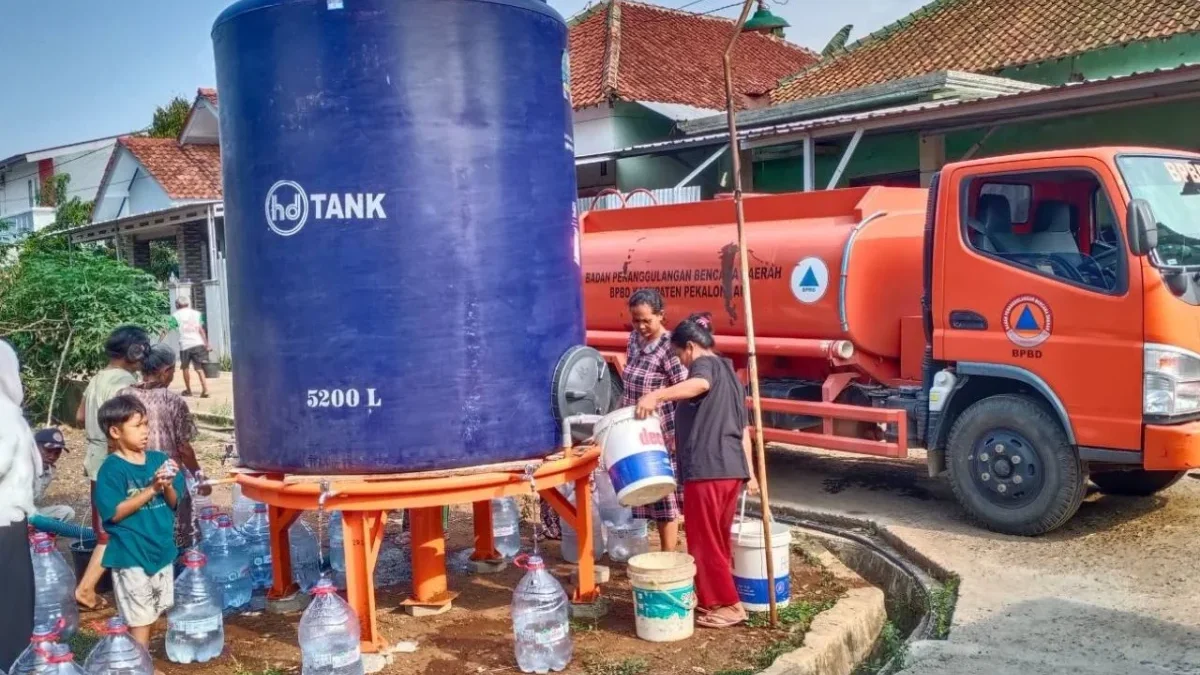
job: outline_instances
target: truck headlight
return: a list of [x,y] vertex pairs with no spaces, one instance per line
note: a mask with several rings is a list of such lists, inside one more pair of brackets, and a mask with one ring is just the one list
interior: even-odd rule
[[1200,412],[1200,355],[1178,347],[1158,344],[1146,344],[1144,350],[1144,415],[1157,417],[1172,418],[1192,415]]

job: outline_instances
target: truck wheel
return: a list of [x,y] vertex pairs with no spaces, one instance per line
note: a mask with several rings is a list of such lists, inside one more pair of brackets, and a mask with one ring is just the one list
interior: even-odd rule
[[953,425],[948,440],[948,460],[951,482],[957,499],[970,514],[989,529],[1006,534],[1035,536],[1057,529],[1077,512],[1085,493],[1087,476],[1075,450],[1070,444],[1058,420],[1036,401],[1021,395],[998,395],[981,400],[967,408]]
[[1187,471],[1160,471],[1131,470],[1127,471],[1115,471],[1092,474],[1091,481],[1097,485],[1102,493],[1113,495],[1140,496],[1149,496],[1166,489],[1178,482],[1185,475]]

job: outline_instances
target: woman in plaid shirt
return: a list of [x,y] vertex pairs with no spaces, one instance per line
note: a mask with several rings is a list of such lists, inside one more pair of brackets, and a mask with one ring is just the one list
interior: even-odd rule
[[[664,326],[664,300],[656,290],[642,289],[632,295],[629,305],[633,328],[627,346],[627,362],[622,374],[624,388],[621,407],[636,405],[640,398],[650,393],[686,381],[688,372],[676,355],[670,343],[670,334]],[[661,551],[674,551],[678,543],[679,522],[682,518],[682,481],[677,491],[655,503],[633,509],[633,517],[655,521],[660,537]],[[675,402],[663,402],[657,409],[667,446],[675,465]]]

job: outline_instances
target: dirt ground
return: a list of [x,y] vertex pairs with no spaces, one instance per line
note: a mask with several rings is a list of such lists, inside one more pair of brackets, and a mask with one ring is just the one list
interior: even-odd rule
[[[602,588],[611,605],[608,614],[597,622],[582,620],[572,621],[576,655],[565,673],[591,675],[694,675],[742,675],[766,666],[779,652],[799,647],[812,617],[838,599],[846,588],[796,552],[791,559],[793,606],[781,613],[781,628],[772,630],[756,621],[751,625],[720,631],[698,629],[690,640],[655,645],[635,638],[631,589],[624,572],[624,565],[601,561],[612,569],[612,580]],[[413,619],[399,608],[409,589],[404,582],[377,591],[379,627],[392,644],[415,643],[415,652],[395,654],[395,662],[382,672],[402,675],[518,672],[513,657],[509,608],[511,593],[524,571],[510,567],[498,574],[481,577],[451,567],[450,587],[460,593],[449,613],[433,618]],[[205,665],[201,671],[215,675],[263,675],[299,671],[299,650],[295,643],[299,614],[284,616],[262,614],[231,617],[226,620],[226,649],[220,660]],[[78,519],[87,518],[87,483],[82,474],[83,437],[80,431],[66,430],[69,452],[62,457],[56,479],[47,492],[46,503],[68,503],[76,509]],[[447,559],[464,559],[472,543],[469,506],[452,509]],[[207,434],[196,444],[201,461],[210,475],[219,475],[226,438]],[[556,577],[568,588],[572,566],[562,562],[557,541],[542,542],[542,551]],[[171,664],[164,659],[160,631],[151,648],[158,665],[166,675],[185,675],[202,669]],[[231,495],[228,487],[219,487],[213,496],[216,504],[228,507]],[[391,522],[386,547],[393,547],[400,532],[399,522]],[[84,624],[104,618],[110,611],[84,613]],[[81,652],[87,649],[87,637],[76,642]],[[530,516],[536,513],[532,501],[524,510]],[[526,551],[531,548],[527,529]]]

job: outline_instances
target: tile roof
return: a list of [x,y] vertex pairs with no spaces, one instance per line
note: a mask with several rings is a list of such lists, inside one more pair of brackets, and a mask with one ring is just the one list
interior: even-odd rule
[[220,150],[218,145],[180,145],[175,138],[127,137],[119,138],[119,145],[130,151],[133,155],[163,188],[171,199],[220,199],[222,195],[220,160]]
[[940,70],[958,70],[982,73],[1064,57],[1112,45],[1166,37],[1200,30],[1200,3],[1196,0],[935,0],[909,16],[847,47],[845,51],[783,81],[771,94],[773,104],[787,102]]
[[[570,30],[571,98],[576,109],[592,106],[613,99],[680,104],[719,111],[725,108],[722,56],[732,31],[733,20],[701,15],[625,0],[607,0],[572,20]],[[817,56],[809,50],[762,33],[746,33],[739,37],[734,57],[735,90],[744,97],[766,94],[780,79],[818,61]]]
[[202,88],[197,89],[197,98],[203,98],[216,107],[218,104],[218,93],[216,89],[212,88]]

